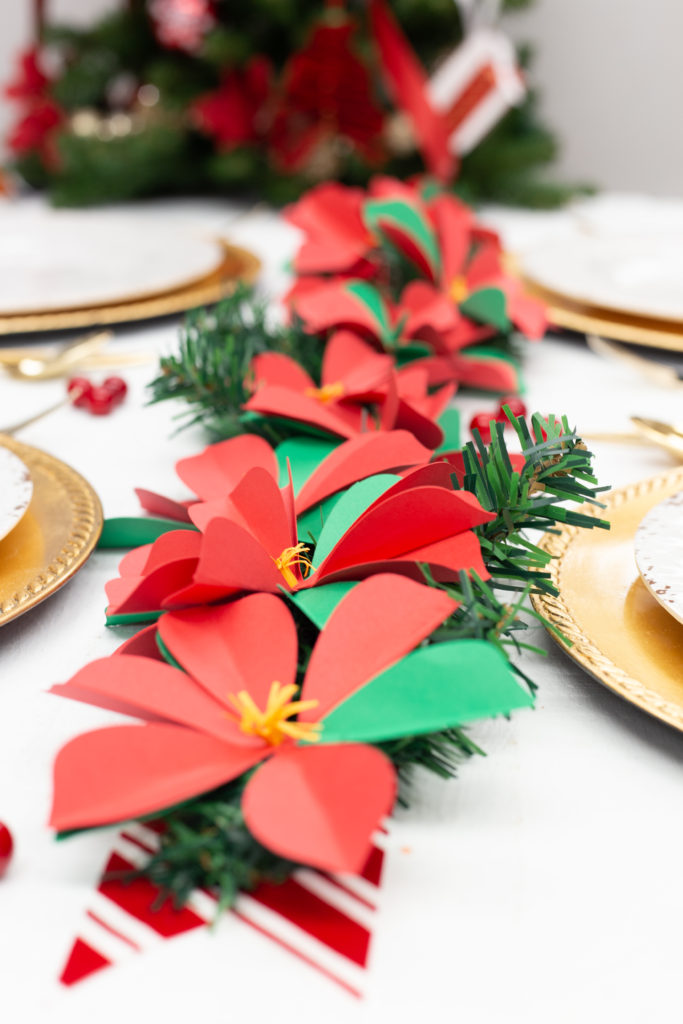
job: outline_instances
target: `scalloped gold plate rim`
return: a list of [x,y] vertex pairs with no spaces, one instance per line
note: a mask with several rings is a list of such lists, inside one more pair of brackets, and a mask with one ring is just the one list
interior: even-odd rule
[[261,271],[261,260],[254,254],[245,248],[220,240],[223,251],[223,259],[217,270],[190,286],[140,299],[133,299],[113,304],[80,309],[0,316],[0,336],[7,335],[94,327],[156,318],[175,314],[220,301],[232,292],[239,282],[253,283]]
[[103,515],[100,500],[91,485],[75,470],[50,454],[0,434],[0,445],[15,453],[28,467],[34,486],[33,497],[26,513],[17,525],[0,543],[0,625],[6,624],[31,609],[61,588],[83,566],[94,550],[102,529]]
[[587,512],[610,520],[611,531],[587,531],[567,526],[542,538],[541,547],[554,556],[550,569],[552,580],[560,592],[556,598],[537,594],[533,599],[534,607],[562,632],[571,645],[558,641],[569,656],[606,687],[644,711],[683,732],[683,625],[667,612],[650,593],[640,577],[635,560],[634,539],[638,525],[653,506],[683,488],[683,467],[610,493],[603,499],[608,507]]
[[626,343],[665,349],[670,351],[683,352],[683,322],[617,313],[602,307],[586,305],[568,298],[543,287],[530,278],[518,272],[521,282],[528,293],[544,302],[547,308],[548,319],[551,325],[587,334],[593,334]]

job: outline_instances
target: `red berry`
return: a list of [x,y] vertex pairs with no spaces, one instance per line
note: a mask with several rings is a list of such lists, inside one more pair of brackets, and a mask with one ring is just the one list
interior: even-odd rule
[[491,429],[490,422],[496,418],[486,412],[481,412],[474,415],[471,420],[469,425],[470,433],[475,429],[479,431],[483,443],[488,446],[491,442]]
[[13,841],[11,833],[7,826],[0,822],[0,878],[2,878],[6,872],[12,857],[13,849]]
[[91,383],[86,377],[71,377],[67,383],[67,391],[69,395],[76,391],[80,392],[73,402],[76,407],[85,408],[88,406],[93,388]]
[[128,389],[126,382],[121,377],[115,376],[106,378],[101,386],[111,394],[115,404],[118,404],[123,401]]
[[115,404],[114,396],[105,387],[93,387],[89,396],[88,405],[89,412],[94,415],[106,415],[110,414]]
[[498,408],[498,418],[504,419],[503,406],[507,405],[514,416],[526,416],[527,412],[526,406],[519,396],[509,395],[501,398]]

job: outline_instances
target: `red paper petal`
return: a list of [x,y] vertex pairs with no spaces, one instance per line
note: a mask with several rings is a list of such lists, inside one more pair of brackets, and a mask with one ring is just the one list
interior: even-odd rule
[[163,607],[168,596],[185,587],[190,583],[197,564],[197,558],[189,558],[170,563],[159,568],[148,575],[140,578],[127,578],[112,580],[104,586],[109,602],[108,615],[123,614],[135,614],[156,611]]
[[394,575],[380,574],[362,582],[345,596],[335,609],[319,637],[312,654],[302,689],[302,699],[316,699],[319,703],[317,707],[300,715],[302,721],[317,721],[356,690],[405,655],[449,616],[458,605],[443,592]]
[[361,211],[364,195],[361,189],[348,187],[334,183],[324,183],[309,190],[298,202],[287,208],[285,214],[288,220],[306,233],[306,237],[293,263],[298,274],[322,273],[333,273],[348,270],[364,255],[373,243],[362,220]]
[[248,472],[230,495],[230,500],[237,511],[248,526],[250,532],[270,556],[278,557],[284,549],[296,543],[296,538],[292,538],[290,521],[282,494],[275,479],[264,468],[255,468]]
[[471,244],[471,235],[474,219],[471,209],[453,196],[442,194],[429,203],[429,213],[439,236],[443,273],[443,286],[447,291],[454,279],[463,274]]
[[341,381],[369,359],[382,358],[374,347],[356,334],[347,330],[340,330],[332,334],[325,347],[322,369],[322,384],[331,384]]
[[[481,508],[476,498],[467,492],[451,492],[439,487],[420,487],[385,495],[365,512],[361,518],[349,528],[317,570],[315,581],[319,582],[328,574],[357,565],[397,558],[424,545],[433,543],[491,520],[494,516]],[[396,486],[402,489],[402,482]]]
[[382,819],[392,808],[396,792],[395,772],[387,758],[376,749],[365,745],[343,744],[300,749],[291,747],[279,753],[256,772],[247,785],[243,798],[242,806],[248,828],[261,843],[282,856],[330,871],[360,872],[369,853],[372,834]]
[[405,431],[394,431],[383,433],[363,434],[340,445],[324,459],[301,489],[296,501],[297,511],[300,513],[320,502],[326,497],[366,477],[401,467],[428,462],[431,456],[431,451],[419,443],[412,435]]
[[356,428],[349,427],[342,417],[336,413],[333,406],[286,388],[266,386],[259,390],[244,406],[246,410],[260,413],[269,416],[278,416],[310,424],[334,435],[348,438],[357,433],[360,426],[360,410],[357,414],[358,424]]
[[142,509],[151,515],[183,522],[190,522],[187,505],[146,489],[134,488]]
[[58,831],[112,823],[151,813],[198,795],[237,777],[261,759],[263,750],[233,746],[212,737],[178,726],[161,723],[151,723],[146,725],[116,726],[85,733],[66,744],[57,755],[54,771],[54,796],[50,825]]
[[291,615],[282,599],[269,594],[253,594],[230,604],[218,607],[196,609],[164,615],[159,624],[160,636],[177,661],[210,693],[219,701],[226,705],[228,694],[247,690],[260,708],[265,707],[272,682],[277,681],[284,685],[294,682],[297,662],[297,632]]
[[157,629],[156,623],[142,629],[121,644],[113,653],[114,656],[119,655],[133,655],[144,657],[163,662],[165,661],[156,641]]
[[99,707],[148,720],[166,720],[230,742],[236,736],[253,739],[238,731],[234,721],[225,716],[227,690],[223,691],[223,701],[217,702],[188,675],[169,665],[148,658],[124,655],[120,657],[99,659],[87,665],[64,684],[53,686],[50,692]]
[[263,438],[247,434],[208,446],[200,455],[180,460],[176,465],[176,470],[181,480],[202,499],[218,498],[230,493],[249,469],[259,466],[266,470],[274,479],[278,478],[277,460],[271,447]]
[[278,386],[304,392],[306,388],[315,387],[315,382],[305,370],[293,359],[282,353],[268,352],[255,356],[251,363],[251,368],[254,379],[254,391],[258,390],[264,386]]
[[205,532],[200,556],[193,579],[194,584],[216,588],[215,600],[221,591],[227,595],[243,590],[279,593],[280,586],[284,585],[284,579],[269,553],[243,528],[228,520],[214,519],[209,524]]

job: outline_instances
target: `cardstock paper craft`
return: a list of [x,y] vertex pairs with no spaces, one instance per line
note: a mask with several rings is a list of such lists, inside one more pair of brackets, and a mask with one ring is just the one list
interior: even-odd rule
[[160,639],[183,671],[152,659],[125,653],[91,663],[53,692],[142,719],[144,724],[111,726],[78,736],[57,754],[51,826],[59,831],[95,826],[147,815],[223,785],[255,767],[244,789],[241,806],[248,829],[265,847],[288,859],[330,871],[359,872],[368,857],[372,833],[393,805],[396,791],[395,771],[390,761],[371,743],[447,729],[474,718],[505,713],[532,704],[531,695],[519,685],[504,657],[486,641],[450,642],[412,650],[454,611],[457,605],[445,592],[383,573],[358,584],[340,600],[314,646],[299,696],[295,685],[299,644],[295,622],[282,599],[261,592],[223,606],[168,613],[159,622]]
[[435,449],[443,443],[443,435],[437,421],[452,397],[455,389],[451,383],[433,394],[429,390],[428,370],[409,366],[396,370],[393,357],[381,354],[356,334],[342,329],[331,336],[325,348],[320,388],[296,361],[281,353],[267,353],[255,357],[252,366],[254,396],[245,405],[246,410],[310,425],[334,435],[349,438],[376,430],[407,430],[425,446]]
[[453,491],[448,464],[435,464],[408,473],[403,479],[389,474],[370,477],[350,487],[333,507],[318,536],[314,563],[309,562],[306,543],[299,539],[291,481],[283,490],[263,466],[251,469],[221,505],[220,514],[216,514],[216,503],[193,505],[189,512],[201,532],[175,531],[167,533],[150,547],[130,552],[119,565],[120,577],[107,584],[108,623],[149,621],[165,610],[231,599],[249,590],[271,593],[315,587],[342,580],[359,580],[380,572],[391,571],[421,580],[420,562],[428,564],[437,580],[457,580],[460,571],[474,571],[483,579],[489,578],[473,528],[494,518],[469,491]]
[[[251,892],[239,892],[220,935],[228,950],[240,947],[242,929],[251,929],[305,965],[301,975],[302,984],[306,981],[305,969],[314,969],[357,999],[364,994],[373,927],[377,916],[385,854],[382,845],[386,840],[383,830],[375,835],[370,854],[359,875],[322,873],[308,868],[297,869],[281,884],[263,882]],[[108,968],[122,965],[168,940],[214,924],[219,908],[218,896],[206,889],[194,889],[182,909],[174,909],[167,901],[159,907],[159,890],[145,877],[125,878],[141,868],[160,848],[160,829],[153,823],[131,823],[117,835],[98,886],[88,903],[59,980],[69,988]],[[264,945],[264,958],[270,952]],[[292,983],[296,972],[293,964]]]

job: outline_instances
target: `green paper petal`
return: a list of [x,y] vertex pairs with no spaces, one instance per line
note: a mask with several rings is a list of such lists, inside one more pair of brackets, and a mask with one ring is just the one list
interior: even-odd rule
[[141,546],[153,542],[165,533],[175,530],[197,530],[192,524],[163,518],[149,517],[113,517],[105,520],[103,530],[98,544],[98,548],[131,548]]
[[448,452],[459,450],[461,446],[460,433],[460,414],[458,409],[453,407],[448,407],[441,415],[437,421],[443,432],[444,436],[443,442],[435,451],[435,455]]
[[164,612],[161,609],[154,611],[149,611],[134,613],[125,613],[110,615],[106,615],[106,626],[126,625],[146,623],[150,623],[158,620]]
[[390,339],[393,335],[388,309],[379,291],[367,282],[359,280],[351,283],[346,286],[347,291],[366,307],[377,322],[380,328],[380,333],[383,340]]
[[354,581],[344,581],[327,584],[322,586],[296,592],[284,592],[286,597],[302,611],[314,624],[319,629],[323,629],[332,613],[340,602],[358,583]]
[[330,713],[323,721],[322,742],[329,743],[353,741],[370,743],[440,731],[479,719],[508,713],[514,709],[533,705],[533,698],[519,683],[502,653],[488,642],[479,640],[458,640],[432,645],[416,650],[359,690]]
[[477,322],[493,326],[502,332],[508,332],[511,328],[511,323],[507,315],[506,306],[506,298],[503,292],[497,288],[483,288],[475,291],[459,305],[460,310],[464,315]]
[[301,437],[289,439],[281,443],[275,450],[279,468],[279,487],[285,487],[289,481],[287,469],[287,459],[290,463],[295,496],[299,493],[302,487],[324,459],[339,445],[334,442],[310,437]]
[[433,355],[433,349],[425,343],[415,341],[411,341],[410,343],[398,346],[394,351],[397,366],[401,367],[416,360],[431,356]]
[[440,252],[435,232],[427,219],[413,206],[399,199],[379,199],[365,202],[363,214],[366,225],[372,230],[386,238],[387,243],[393,247],[398,248],[408,256],[396,241],[386,234],[383,229],[385,225],[389,226],[405,235],[420,252],[431,271],[434,279],[438,278],[441,265]]
[[297,517],[297,539],[307,544],[313,543],[317,544],[323,528],[332,510],[342,497],[344,492],[340,491],[326,498],[320,503],[307,510]]
[[313,561],[315,567],[319,566],[350,527],[371,504],[396,483],[400,481],[400,477],[393,474],[378,474],[358,482],[344,492],[330,513],[320,534]]

